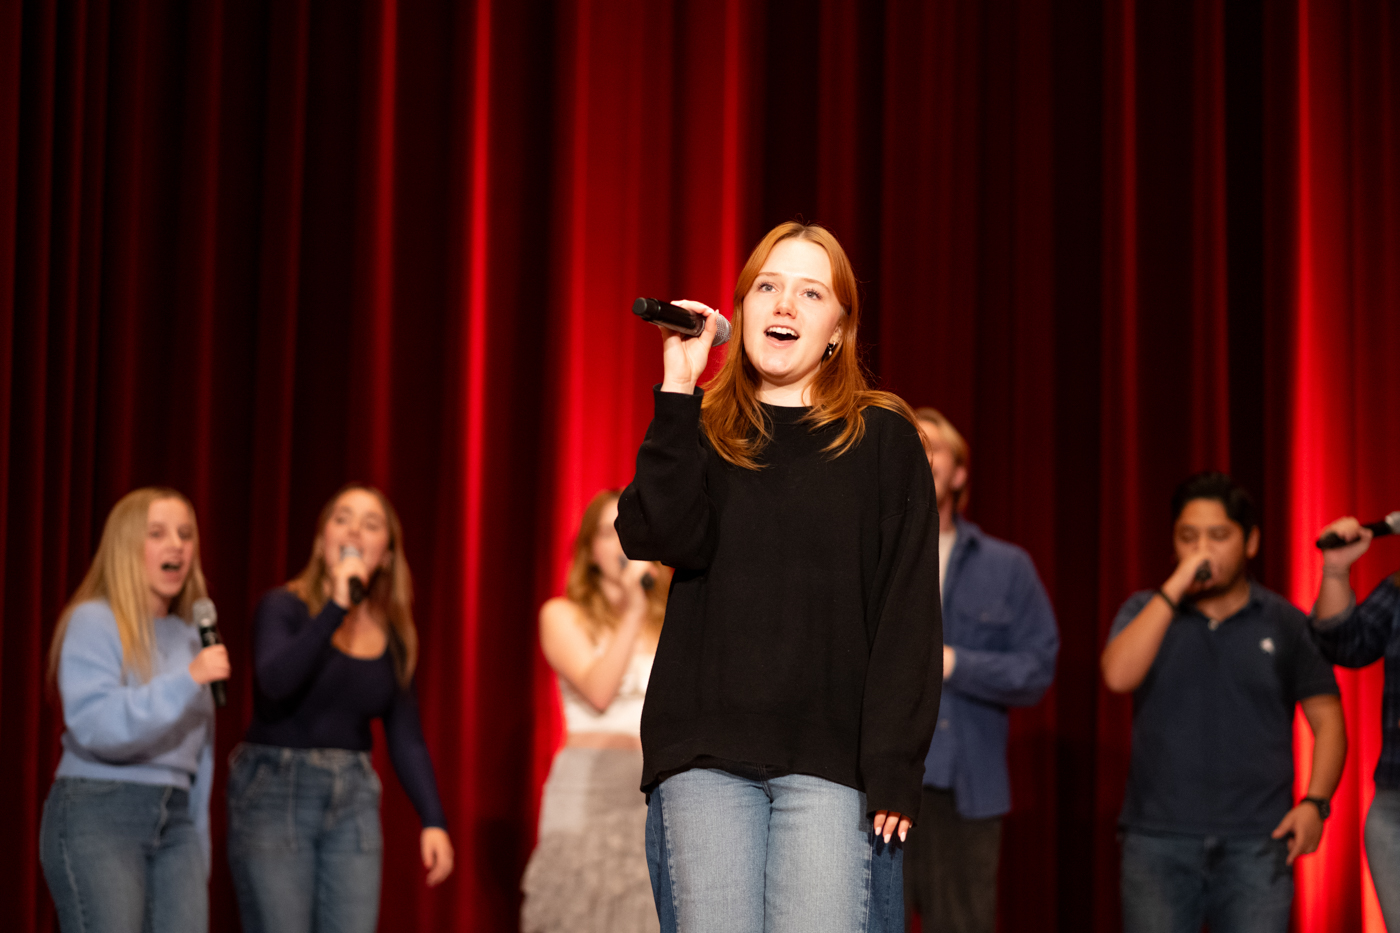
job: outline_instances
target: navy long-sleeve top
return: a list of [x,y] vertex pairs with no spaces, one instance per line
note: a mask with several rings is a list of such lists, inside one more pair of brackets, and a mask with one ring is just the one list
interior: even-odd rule
[[616,526],[628,557],[660,561],[676,568],[642,718],[645,791],[670,774],[696,767],[760,768],[769,775],[805,773],[866,792],[867,811],[886,810],[917,817],[924,759],[937,714],[939,690],[934,664],[941,636],[937,552],[938,521],[932,479],[916,428],[898,413],[874,407],[864,409],[865,435],[853,448],[834,458],[826,449],[842,426],[813,429],[801,420],[808,409],[763,406],[774,430],[758,471],[736,467],[720,457],[701,430],[701,395],[654,393],[655,415],[639,452],[635,479],[620,496]]
[[924,784],[953,789],[958,812],[970,820],[1004,815],[1012,807],[1007,763],[1008,707],[1033,705],[1041,699],[1053,680],[1060,640],[1053,609],[1029,556],[1022,549],[983,533],[976,524],[956,518],[957,539],[949,559],[943,594],[944,643],[955,649],[956,661],[951,675],[944,681],[938,723],[925,764]]
[[314,619],[302,599],[283,587],[264,595],[254,618],[254,717],[246,735],[247,742],[298,749],[329,748],[368,752],[372,747],[371,720],[382,717],[392,764],[424,827],[447,826],[419,717],[415,690],[399,686],[390,650],[371,660],[347,655],[332,644],[332,637],[348,611],[329,600]]

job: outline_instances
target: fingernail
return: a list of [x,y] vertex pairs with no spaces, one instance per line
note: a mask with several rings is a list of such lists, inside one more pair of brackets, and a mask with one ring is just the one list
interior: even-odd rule
[[887,844],[891,838],[891,833],[887,831],[884,835],[884,840]]
[[907,830],[900,830],[899,835],[901,842],[906,841],[907,835]]

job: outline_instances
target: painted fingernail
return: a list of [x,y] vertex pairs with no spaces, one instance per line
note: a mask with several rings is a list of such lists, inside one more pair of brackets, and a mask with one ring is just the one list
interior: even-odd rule
[[906,841],[907,837],[907,830],[900,829],[899,836],[902,842]]

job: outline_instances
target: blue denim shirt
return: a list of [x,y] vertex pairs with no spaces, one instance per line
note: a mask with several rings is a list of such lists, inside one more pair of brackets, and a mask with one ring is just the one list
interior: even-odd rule
[[956,652],[955,668],[943,685],[938,724],[925,763],[924,784],[953,790],[959,814],[972,819],[999,816],[1011,810],[1010,787],[1006,758],[1008,707],[1035,705],[1052,683],[1060,643],[1054,611],[1028,554],[1019,547],[984,534],[976,524],[956,518],[957,539],[949,559],[943,590],[944,642]]

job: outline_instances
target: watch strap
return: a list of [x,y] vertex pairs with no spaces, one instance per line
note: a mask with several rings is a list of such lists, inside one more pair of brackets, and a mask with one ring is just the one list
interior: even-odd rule
[[1330,803],[1327,799],[1316,796],[1306,796],[1299,802],[1310,802],[1315,806],[1319,813],[1321,819],[1326,820],[1330,814]]

